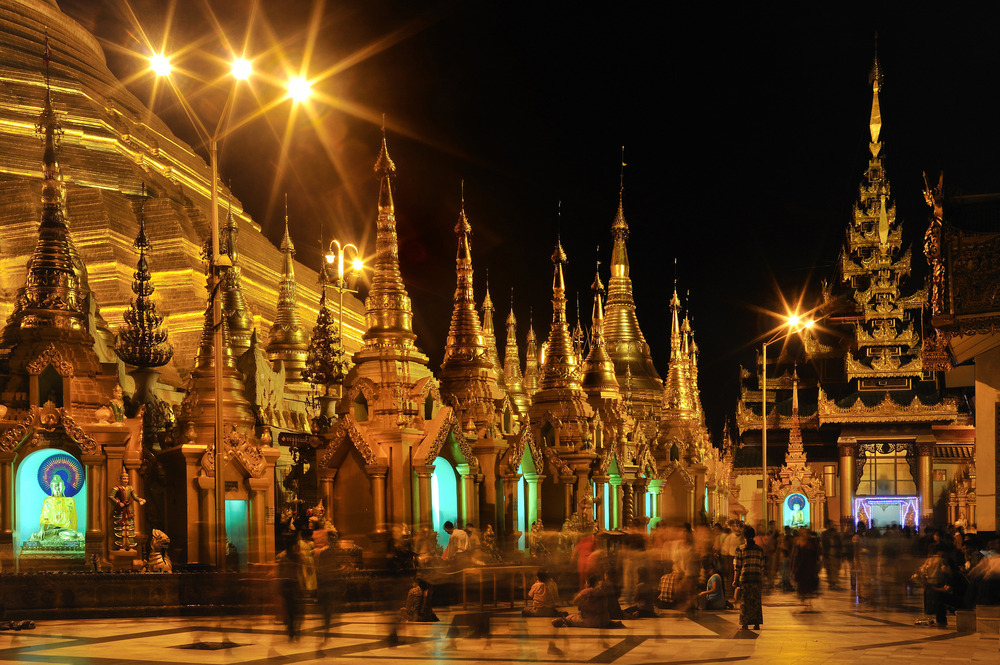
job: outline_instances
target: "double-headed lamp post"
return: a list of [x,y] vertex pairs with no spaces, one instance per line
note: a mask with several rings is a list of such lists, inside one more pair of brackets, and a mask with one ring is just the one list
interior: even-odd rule
[[[360,252],[356,246],[350,243],[343,245],[335,239],[330,242],[328,253],[325,258],[328,265],[336,267],[336,280],[332,286],[339,294],[338,311],[338,329],[340,337],[340,351],[344,352],[343,308],[344,292],[357,293],[356,289],[349,288],[345,279],[345,258],[349,250],[352,256],[350,263],[349,277],[352,281],[362,271],[364,267]],[[343,383],[338,385],[338,397],[343,397]]]
[[803,319],[796,314],[792,314],[778,329],[773,336],[762,344],[762,444],[762,507],[763,529],[766,534],[768,526],[768,493],[767,452],[767,419],[768,415],[767,402],[767,347],[774,342],[785,339],[792,334],[801,332],[813,326],[815,322],[811,318]]
[[215,565],[220,570],[226,570],[225,486],[223,432],[224,426],[221,387],[223,383],[222,359],[223,347],[221,282],[224,269],[232,266],[229,256],[220,255],[218,145],[221,140],[285,99],[292,99],[295,103],[306,101],[311,94],[310,83],[303,77],[295,77],[286,83],[287,94],[280,100],[260,108],[235,122],[230,118],[239,82],[248,81],[253,72],[252,63],[243,57],[234,58],[231,65],[232,84],[214,131],[210,132],[176,85],[171,75],[173,68],[169,58],[162,54],[156,54],[149,58],[150,69],[159,77],[167,80],[200,138],[208,146],[211,175],[210,185],[211,225],[211,296],[213,311],[213,341],[215,397],[215,444],[214,448],[215,482],[215,516],[216,528]]

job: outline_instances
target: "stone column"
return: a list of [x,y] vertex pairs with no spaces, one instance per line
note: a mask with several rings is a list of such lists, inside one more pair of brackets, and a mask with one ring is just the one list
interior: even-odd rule
[[932,520],[934,503],[932,478],[933,458],[934,450],[936,443],[935,438],[931,436],[917,436],[916,444],[918,455],[918,469],[917,487],[920,498],[920,523],[926,525]]
[[854,525],[853,511],[855,451],[856,439],[842,439],[838,442],[840,469],[840,495],[841,523],[848,525],[852,530]]
[[474,492],[474,476],[471,472],[468,464],[459,464],[455,467],[459,475],[459,482],[458,486],[459,498],[459,513],[458,518],[461,523],[455,526],[461,528],[467,523],[474,521],[474,515],[473,504],[476,498]]
[[372,482],[372,501],[375,523],[375,534],[384,534],[387,530],[386,499],[386,484],[388,467],[384,465],[373,465],[366,468]]

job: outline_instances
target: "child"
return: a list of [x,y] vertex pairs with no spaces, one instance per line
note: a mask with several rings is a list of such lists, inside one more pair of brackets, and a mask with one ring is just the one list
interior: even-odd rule
[[522,617],[549,617],[566,616],[566,612],[561,612],[555,608],[559,604],[558,590],[555,582],[544,569],[539,569],[536,574],[536,581],[527,594],[531,598],[532,604],[530,608],[526,607],[522,611]]

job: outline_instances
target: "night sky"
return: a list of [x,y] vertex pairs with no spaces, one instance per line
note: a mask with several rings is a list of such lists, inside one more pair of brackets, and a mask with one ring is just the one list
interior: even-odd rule
[[[621,145],[625,146],[624,200],[637,314],[661,376],[666,372],[669,350],[669,309],[676,256],[681,296],[687,293],[701,355],[700,382],[710,428],[717,439],[736,404],[738,365],[752,362],[754,341],[777,321],[758,312],[781,309],[779,292],[815,305],[821,278],[832,275],[867,159],[871,68],[876,33],[885,80],[881,97],[883,153],[915,269],[908,292],[921,286],[926,271],[921,239],[927,224],[920,173],[944,170],[949,191],[998,192],[998,121],[996,17],[968,11],[851,9],[805,14],[761,9],[760,4],[613,2],[582,4],[543,2],[265,2],[257,6],[249,54],[273,47],[255,67],[274,70],[277,51],[298,68],[306,48],[311,18],[319,15],[310,75],[337,66],[337,73],[314,86],[335,103],[313,101],[314,118],[299,114],[287,145],[288,169],[278,170],[288,105],[235,132],[222,146],[220,173],[275,244],[281,236],[285,191],[300,260],[319,267],[321,221],[328,235],[373,251],[377,184],[372,175],[382,113],[387,115],[389,149],[398,169],[396,200],[402,273],[414,305],[417,339],[436,369],[442,357],[455,283],[455,224],[462,178],[471,225],[478,300],[488,271],[502,347],[511,286],[523,345],[530,306],[538,335],[545,339],[551,319],[551,262],[557,232],[569,257],[568,289],[580,293],[581,312],[588,318],[596,258],[607,283],[611,224],[617,207]],[[152,101],[150,80],[139,72],[143,63],[122,49],[145,50],[120,0],[60,0],[60,7],[101,38],[111,69],[185,141],[199,142],[168,90]],[[205,4],[210,4],[228,38],[241,44],[251,14],[249,1],[176,1],[167,51],[189,43],[223,55]],[[136,0],[130,5],[153,43],[161,44],[167,19],[163,0]],[[204,118],[216,118],[226,93],[189,79],[181,83]],[[223,75],[223,65],[190,56],[187,67]],[[280,93],[263,85],[256,88],[265,100]]]

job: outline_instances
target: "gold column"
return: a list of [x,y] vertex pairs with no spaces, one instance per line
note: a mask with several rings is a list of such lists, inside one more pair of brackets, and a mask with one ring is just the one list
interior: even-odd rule
[[622,486],[623,496],[622,526],[627,529],[632,526],[636,516],[635,503],[634,488],[631,482],[624,482]]
[[5,455],[0,461],[0,501],[0,534],[7,536],[12,534],[12,515],[15,503],[13,499],[12,484],[12,469],[11,460]]
[[[502,479],[504,500],[502,518],[502,524],[497,525],[497,536],[498,542],[506,544],[506,548],[512,550],[516,549],[517,541],[523,533],[518,530],[517,520],[519,512],[523,508],[519,503],[517,487],[520,474],[503,474]],[[531,526],[526,524],[525,531]]]
[[372,482],[372,495],[375,524],[375,533],[380,534],[385,533],[387,520],[386,511],[386,486],[388,466],[369,466],[367,470]]
[[620,487],[622,482],[620,478],[613,477],[609,479],[608,490],[611,493],[609,497],[609,509],[610,513],[608,521],[608,530],[620,529],[622,526],[622,518]]
[[606,513],[605,506],[603,498],[610,488],[608,484],[609,477],[605,476],[594,476],[593,480],[596,485],[595,497],[596,505],[596,520],[600,531],[607,530]]
[[433,530],[432,507],[431,502],[433,466],[423,466],[414,468],[417,476],[417,488],[418,498],[416,520],[414,531],[417,531],[425,526],[429,529]]
[[918,437],[916,443],[919,457],[917,486],[920,497],[920,505],[921,513],[920,518],[921,524],[928,524],[932,518],[934,501],[932,477],[933,461],[933,455],[936,442],[933,436],[927,437]]
[[855,449],[856,440],[850,439],[838,441],[839,451],[840,473],[840,493],[841,521],[842,525],[848,525],[852,530],[854,525],[853,513]]
[[568,519],[574,513],[573,500],[573,487],[576,480],[576,476],[567,476],[563,477],[559,477],[564,486],[564,519]]

